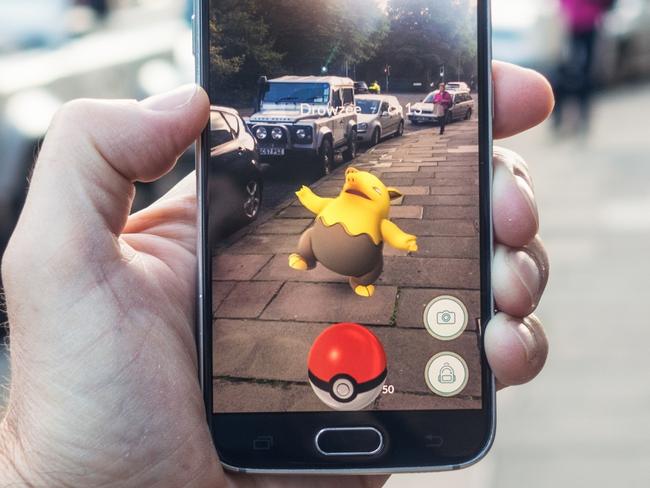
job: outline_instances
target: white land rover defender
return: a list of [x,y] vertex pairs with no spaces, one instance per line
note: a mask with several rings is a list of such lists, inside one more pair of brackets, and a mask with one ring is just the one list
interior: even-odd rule
[[329,76],[284,76],[276,79],[268,80],[263,76],[260,80],[256,112],[246,120],[250,130],[258,141],[260,158],[281,158],[294,154],[304,154],[317,163],[324,174],[329,174],[333,168],[335,153],[342,152],[345,159],[350,160],[356,158],[357,142],[357,109],[354,96],[354,81],[348,78]]

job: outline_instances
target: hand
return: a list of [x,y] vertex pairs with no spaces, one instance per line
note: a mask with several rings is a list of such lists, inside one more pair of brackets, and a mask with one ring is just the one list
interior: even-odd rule
[[418,250],[417,240],[416,236],[410,236],[406,242],[406,246],[408,250],[408,252],[417,252]]
[[295,193],[299,200],[305,199],[310,197],[314,195],[313,191],[308,187],[304,185],[296,192]]
[[[150,486],[316,486],[365,487],[382,485],[386,477],[276,477],[225,474],[214,455],[197,378],[193,332],[195,308],[195,199],[193,178],[186,179],[152,207],[129,217],[134,181],[154,181],[170,169],[178,155],[197,137],[209,118],[209,102],[201,90],[185,89],[140,103],[79,101],[67,105],[56,117],[36,165],[26,205],[2,265],[10,321],[12,381],[8,411],[0,429],[0,485],[145,487]],[[494,186],[495,232],[498,243],[494,266],[495,295],[501,311],[489,325],[485,338],[487,354],[500,385],[520,384],[533,378],[542,368],[547,352],[546,338],[539,321],[529,316],[539,300],[549,274],[546,256],[536,237],[538,225],[534,199],[524,163],[504,150],[497,155]],[[534,126],[548,115],[553,102],[549,87],[537,74],[508,65],[495,63],[496,98],[495,135],[504,137]]]

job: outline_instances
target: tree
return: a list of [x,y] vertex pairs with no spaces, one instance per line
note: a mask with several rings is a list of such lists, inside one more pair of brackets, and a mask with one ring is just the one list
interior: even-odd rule
[[475,72],[477,41],[477,32],[476,9],[469,0],[389,0],[387,12],[390,25],[390,31],[382,46],[380,58],[376,60],[378,65],[391,64],[393,74],[407,73],[415,79],[424,79],[430,82],[437,80],[440,66],[445,65],[448,73],[459,77],[463,74],[468,78]]
[[211,70],[210,75],[211,91],[221,97],[217,102],[222,103],[245,100],[249,102],[259,74],[264,73],[272,74],[279,71],[282,55],[273,49],[275,40],[259,11],[259,0],[220,0],[211,8],[210,29],[210,48]]

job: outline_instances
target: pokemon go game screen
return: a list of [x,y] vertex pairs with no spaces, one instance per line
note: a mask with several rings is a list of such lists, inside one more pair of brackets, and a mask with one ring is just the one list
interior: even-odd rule
[[398,410],[481,409],[479,186],[477,0],[213,0],[210,7],[210,95],[212,99],[208,164],[209,244],[212,251],[213,383],[214,413],[318,412],[336,410]]

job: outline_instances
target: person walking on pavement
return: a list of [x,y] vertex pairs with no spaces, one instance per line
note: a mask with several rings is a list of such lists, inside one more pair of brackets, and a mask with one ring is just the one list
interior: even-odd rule
[[445,127],[447,122],[449,111],[453,103],[452,95],[447,91],[444,83],[440,83],[438,92],[434,98],[434,105],[439,105],[443,108],[444,112],[442,116],[438,118],[440,125],[440,134],[443,135],[445,131]]
[[588,127],[593,86],[592,76],[594,56],[594,50],[598,32],[605,14],[609,10],[614,6],[616,0],[560,0],[561,10],[565,18],[570,34],[570,42],[568,58],[560,64],[558,71],[558,80],[555,87],[556,101],[556,107],[554,118],[556,129],[561,126],[563,110],[569,97],[575,97],[579,103],[581,123],[584,130]]

